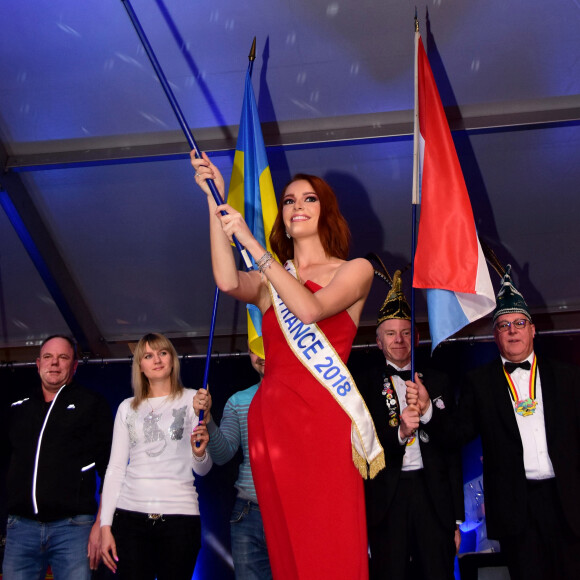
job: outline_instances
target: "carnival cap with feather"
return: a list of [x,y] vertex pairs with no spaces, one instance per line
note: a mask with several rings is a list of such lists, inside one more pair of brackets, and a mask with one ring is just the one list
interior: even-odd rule
[[[394,319],[407,320],[411,320],[411,309],[405,296],[402,290],[402,274],[407,268],[395,271],[392,278],[388,271],[379,257],[375,254],[370,254],[366,257],[372,262],[375,267],[375,274],[378,276],[390,286],[387,296],[379,311],[377,322],[377,327],[386,320]],[[377,262],[381,266],[380,270],[376,266]]]

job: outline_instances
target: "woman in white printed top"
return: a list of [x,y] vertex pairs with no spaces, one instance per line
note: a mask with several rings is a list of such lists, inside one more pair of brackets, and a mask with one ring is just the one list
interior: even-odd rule
[[175,348],[165,336],[153,333],[144,336],[135,347],[132,369],[132,380],[134,396],[122,402],[116,414],[111,454],[103,489],[101,519],[102,553],[105,564],[123,579],[191,580],[201,542],[201,530],[198,500],[193,474],[204,475],[211,469],[212,462],[206,448],[209,439],[205,428],[196,415],[202,407],[197,402],[195,411],[193,400],[196,390],[184,388],[179,379],[180,364]]

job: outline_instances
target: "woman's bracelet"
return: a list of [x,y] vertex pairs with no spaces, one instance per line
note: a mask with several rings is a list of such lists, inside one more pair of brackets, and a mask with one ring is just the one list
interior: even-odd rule
[[204,454],[200,457],[199,457],[194,453],[193,452],[193,457],[195,461],[200,462],[206,461],[205,460],[207,456],[207,451],[204,450]]
[[266,251],[265,253],[256,263],[258,267],[258,270],[262,273],[271,266],[274,260],[273,256],[272,255],[269,251]]

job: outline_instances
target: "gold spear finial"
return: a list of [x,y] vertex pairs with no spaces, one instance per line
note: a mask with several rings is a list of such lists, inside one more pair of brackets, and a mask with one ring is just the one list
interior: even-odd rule
[[256,37],[254,37],[249,56],[249,61],[252,62],[255,60],[256,56]]

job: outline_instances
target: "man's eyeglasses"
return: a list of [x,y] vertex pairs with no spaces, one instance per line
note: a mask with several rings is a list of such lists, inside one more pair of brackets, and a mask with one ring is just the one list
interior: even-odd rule
[[495,329],[499,332],[506,332],[512,325],[514,329],[521,330],[525,329],[530,322],[528,319],[518,319],[510,322],[504,321],[500,322],[495,325]]

